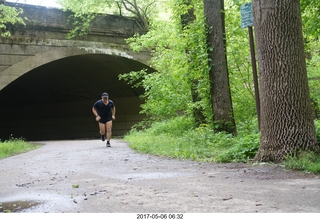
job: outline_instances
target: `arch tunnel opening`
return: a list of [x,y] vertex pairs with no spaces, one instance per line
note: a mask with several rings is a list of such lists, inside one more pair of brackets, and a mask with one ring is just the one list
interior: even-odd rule
[[140,114],[140,106],[143,102],[139,96],[144,92],[142,88],[133,88],[125,82],[118,79],[119,74],[146,69],[151,73],[155,70],[137,61],[122,57],[102,54],[85,54],[72,56],[53,61],[38,67],[24,74],[9,84],[0,91],[0,139],[5,140],[12,136],[17,138],[21,137],[29,141],[46,140],[75,139],[90,139],[100,137],[97,124],[91,110],[94,103],[101,98],[102,92],[108,92],[110,99],[114,101],[116,108],[116,120],[113,125],[113,136],[121,136],[130,130],[132,126],[142,120],[145,116]]

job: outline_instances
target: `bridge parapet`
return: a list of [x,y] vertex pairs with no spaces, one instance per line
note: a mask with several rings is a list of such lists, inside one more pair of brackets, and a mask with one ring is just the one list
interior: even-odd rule
[[[6,5],[18,8],[23,8],[24,12],[22,16],[28,18],[25,22],[26,26],[22,27],[20,26],[18,31],[25,29],[39,30],[50,31],[56,31],[64,33],[69,32],[75,26],[69,23],[69,18],[72,12],[68,11],[64,11],[60,9],[56,8],[51,8],[40,6],[21,4],[11,3],[7,2]],[[146,33],[140,29],[139,26],[138,20],[134,18],[121,16],[117,15],[104,15],[98,15],[91,23],[89,33],[91,35],[104,35],[115,36],[130,37],[137,33],[144,34],[142,33]]]

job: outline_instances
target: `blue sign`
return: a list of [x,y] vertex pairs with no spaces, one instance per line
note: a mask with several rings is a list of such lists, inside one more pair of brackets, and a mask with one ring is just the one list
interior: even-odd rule
[[253,20],[252,7],[252,3],[248,3],[240,7],[241,19],[241,27],[243,28],[248,27],[252,27],[253,25]]

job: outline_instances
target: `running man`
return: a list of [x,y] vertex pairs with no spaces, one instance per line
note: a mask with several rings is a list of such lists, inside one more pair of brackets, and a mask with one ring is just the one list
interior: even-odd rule
[[106,141],[104,140],[107,139],[106,147],[111,147],[110,141],[112,132],[112,120],[115,120],[115,117],[116,109],[112,100],[109,100],[109,98],[108,93],[104,92],[102,95],[102,99],[97,101],[93,106],[92,111],[95,116],[98,123],[102,141]]

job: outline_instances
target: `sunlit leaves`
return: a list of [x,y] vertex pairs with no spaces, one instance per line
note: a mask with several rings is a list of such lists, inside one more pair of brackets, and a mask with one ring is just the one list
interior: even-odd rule
[[156,0],[57,0],[58,3],[63,6],[64,10],[67,10],[73,12],[71,19],[77,27],[70,32],[68,36],[70,38],[87,33],[94,18],[99,14],[114,14],[122,16],[135,17],[140,22],[137,22],[141,30],[148,31],[149,29],[149,25],[153,18],[156,17],[160,7]]
[[[209,96],[208,63],[205,30],[202,3],[197,1],[194,3],[197,20],[190,24],[182,31],[181,26],[181,15],[189,8],[184,8],[184,4],[180,9],[178,2],[168,0],[167,5],[172,13],[169,19],[165,20],[154,20],[150,26],[149,32],[145,35],[132,38],[127,41],[136,52],[145,49],[151,50],[153,55],[149,64],[159,72],[151,74],[144,78],[145,98],[147,102],[143,106],[143,112],[152,115],[160,117],[168,116],[172,117],[180,113],[189,114],[194,106],[201,106],[208,111],[208,118],[211,111]],[[197,80],[198,84],[196,89],[199,93],[202,100],[197,103],[193,103],[191,97],[191,80]],[[158,105],[159,102],[164,105]]]
[[10,32],[8,29],[8,24],[14,25],[15,24],[24,24],[23,20],[19,15],[23,13],[23,10],[21,9],[17,9],[13,7],[2,5],[4,4],[0,4],[0,35],[3,36],[10,36]]
[[69,10],[74,12],[79,16],[84,15],[90,13],[112,13],[115,9],[114,4],[115,0],[57,0],[57,3],[62,5],[65,10]]
[[[133,38],[127,41],[137,50],[146,49],[151,49],[153,52],[153,57],[150,62],[150,66],[151,66],[159,71],[151,74],[145,74],[140,84],[145,90],[143,97],[146,102],[142,106],[142,112],[149,115],[159,118],[166,117],[171,117],[185,111],[191,98],[188,82],[184,77],[185,71],[186,56],[183,52],[183,41],[179,41],[178,37],[174,31],[174,27],[168,29],[163,26],[161,21],[156,26],[158,31],[152,29],[145,35],[140,38]],[[133,73],[129,74],[132,79],[137,75]]]
[[316,0],[301,0],[300,3],[303,23],[303,27],[305,38],[310,40],[314,39],[318,39],[318,37],[320,33],[320,1]]

